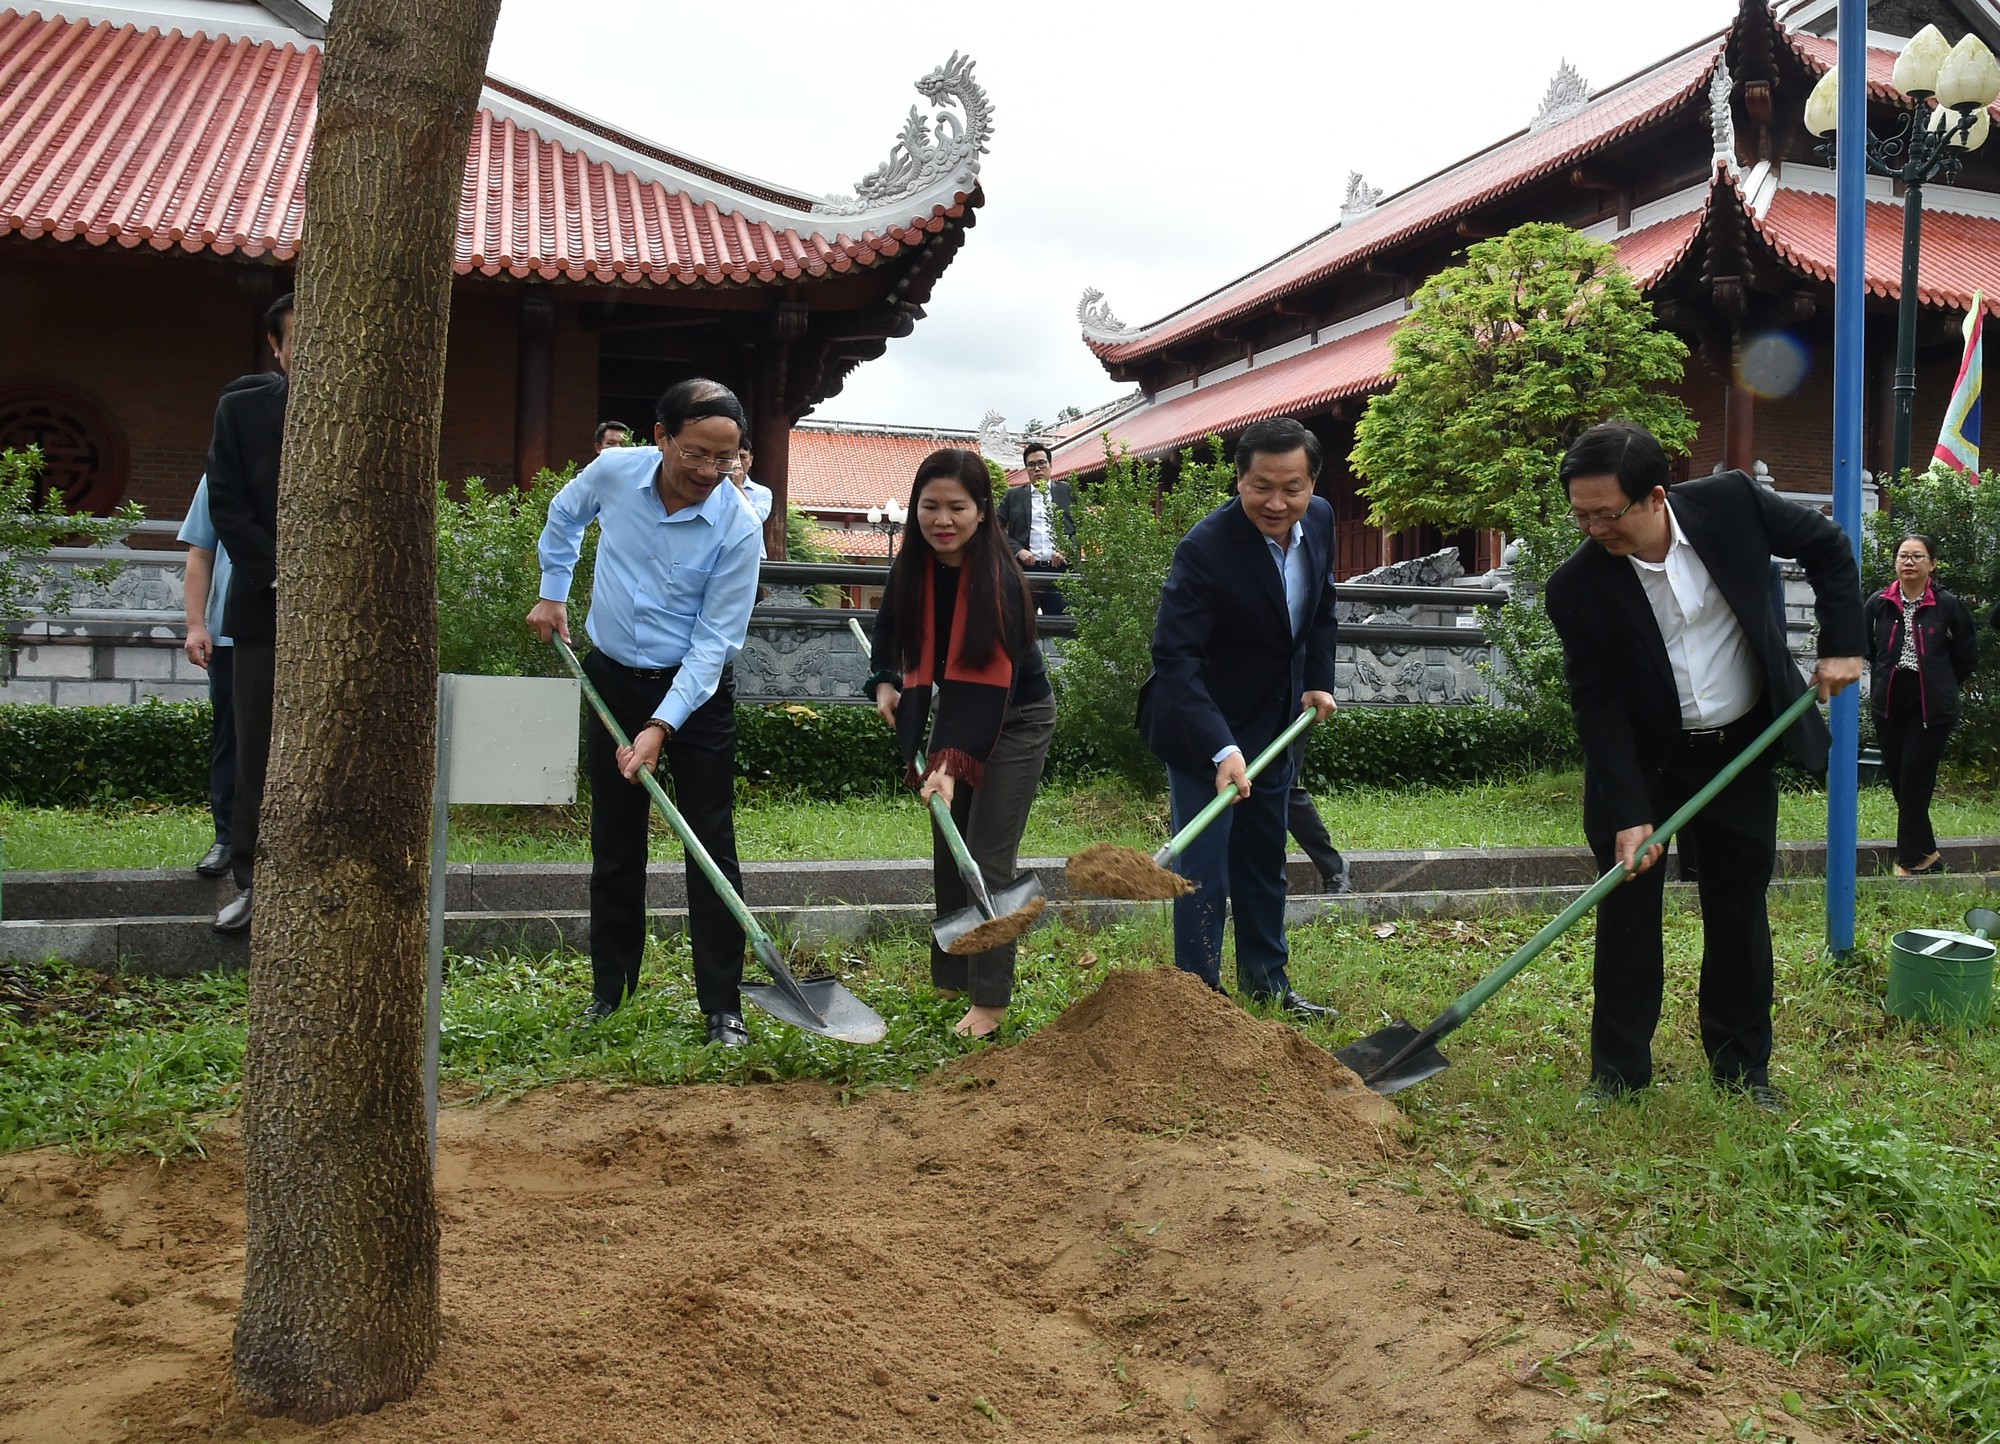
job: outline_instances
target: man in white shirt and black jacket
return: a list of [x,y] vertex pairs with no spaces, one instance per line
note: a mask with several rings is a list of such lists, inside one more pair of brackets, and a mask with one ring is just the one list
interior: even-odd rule
[[[1569,448],[1560,471],[1574,521],[1589,537],[1550,577],[1545,602],[1564,649],[1565,671],[1585,761],[1584,829],[1601,870],[1622,863],[1633,876],[1599,905],[1596,936],[1590,1094],[1620,1097],[1652,1082],[1651,1046],[1663,995],[1661,846],[1637,854],[1644,837],[1711,779],[1810,684],[1825,698],[1861,678],[1863,634],[1859,575],[1848,538],[1836,523],[1735,471],[1674,485],[1659,441],[1638,425],[1615,420],[1587,431]],[[1774,1111],[1785,1103],[1769,1082],[1774,968],[1765,899],[1776,856],[1777,795],[1769,751],[1689,823],[1698,856],[1704,943],[1699,1002],[1702,1041],[1714,1082]],[[1771,557],[1789,557],[1802,564],[1815,594],[1820,656],[1810,683],[1802,679],[1768,600]],[[1815,774],[1825,771],[1830,739],[1819,713],[1809,710],[1786,737],[1796,759]]]

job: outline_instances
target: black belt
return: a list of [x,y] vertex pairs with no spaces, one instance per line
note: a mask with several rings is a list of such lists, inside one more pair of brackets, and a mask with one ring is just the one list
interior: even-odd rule
[[1762,730],[1758,709],[1753,708],[1752,712],[1719,727],[1682,729],[1679,735],[1683,745],[1698,750],[1726,747]]
[[594,655],[601,657],[607,665],[631,677],[647,680],[672,680],[680,669],[679,665],[665,668],[643,668],[631,666],[618,661],[599,649]]

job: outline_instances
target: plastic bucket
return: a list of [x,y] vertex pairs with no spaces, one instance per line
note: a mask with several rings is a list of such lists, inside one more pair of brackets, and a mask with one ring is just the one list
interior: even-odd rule
[[1969,934],[1933,929],[1912,929],[1895,934],[1891,942],[1886,999],[1888,1013],[1922,1023],[1972,1026],[1985,1022],[1991,1006],[1997,945]]

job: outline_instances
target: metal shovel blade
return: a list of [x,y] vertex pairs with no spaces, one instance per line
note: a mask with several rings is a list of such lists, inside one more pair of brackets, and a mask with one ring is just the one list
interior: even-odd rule
[[970,956],[1015,940],[1032,927],[1048,904],[1045,889],[1036,873],[1022,873],[990,894],[993,914],[989,917],[973,904],[936,919],[932,931],[939,947],[953,956]]
[[758,929],[750,937],[753,952],[773,978],[772,984],[742,985],[741,994],[763,1012],[802,1030],[850,1043],[867,1044],[878,1042],[886,1035],[886,1024],[875,1012],[832,977],[797,979],[769,936]]
[[794,979],[797,996],[775,985],[744,985],[740,990],[744,998],[767,1014],[798,1029],[852,1044],[872,1044],[881,1041],[888,1031],[884,1020],[835,978]]
[[1335,1052],[1336,1057],[1358,1075],[1371,1091],[1387,1096],[1438,1075],[1450,1066],[1448,1059],[1432,1043],[1405,1058],[1398,1057],[1420,1038],[1420,1030],[1405,1020],[1397,1019],[1387,1026]]

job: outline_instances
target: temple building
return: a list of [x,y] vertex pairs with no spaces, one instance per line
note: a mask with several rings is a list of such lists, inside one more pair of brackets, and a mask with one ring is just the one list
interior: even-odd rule
[[[886,160],[842,197],[778,188],[608,126],[567,105],[489,76],[481,95],[463,180],[440,464],[444,476],[528,481],[542,467],[590,457],[595,422],[614,417],[649,433],[654,398],[675,380],[706,373],[733,387],[750,407],[758,478],[786,499],[793,424],[840,389],[853,368],[911,331],[984,202],[978,174],[993,115],[968,59],[955,55],[916,84],[932,115],[912,111]],[[0,446],[42,445],[48,485],[95,512],[133,498],[155,518],[180,517],[202,471],[217,394],[226,380],[270,365],[259,319],[272,298],[291,288],[301,240],[326,14],[325,0],[132,0],[128,5],[48,2],[0,8]],[[783,555],[783,505],[772,526],[772,553]]]
[[[1559,221],[1611,242],[1653,303],[1660,321],[1692,350],[1681,393],[1701,427],[1685,474],[1762,464],[1781,491],[1827,493],[1832,471],[1833,172],[1801,120],[1808,93],[1834,61],[1835,0],[1745,1],[1728,29],[1627,79],[1595,91],[1565,65],[1526,129],[1390,197],[1351,174],[1337,224],[1255,270],[1145,326],[1122,324],[1101,292],[1087,291],[1077,309],[1083,340],[1113,378],[1141,388],[1124,408],[1057,446],[1055,474],[1085,476],[1104,467],[1104,438],[1136,455],[1169,459],[1213,432],[1230,439],[1255,420],[1293,414],[1315,430],[1327,452],[1320,488],[1337,510],[1339,577],[1457,543],[1469,572],[1495,561],[1492,536],[1441,537],[1428,527],[1388,536],[1366,522],[1367,502],[1346,462],[1367,397],[1390,386],[1390,337],[1425,278],[1461,260],[1467,245],[1529,221]],[[1929,455],[1960,359],[1959,326],[1976,290],[2000,312],[2000,144],[1971,153],[1956,184],[1925,187],[1919,290],[1916,465]],[[1889,179],[1870,177],[1866,215],[1868,421],[1865,465],[1878,473],[1888,467],[1897,302],[1901,291],[1903,204]],[[1932,22],[1953,42],[1971,31],[2000,51],[2000,15],[1987,0],[1888,0],[1869,9],[1869,126],[1879,136],[1893,133],[1910,109],[1889,79],[1902,40]]]

